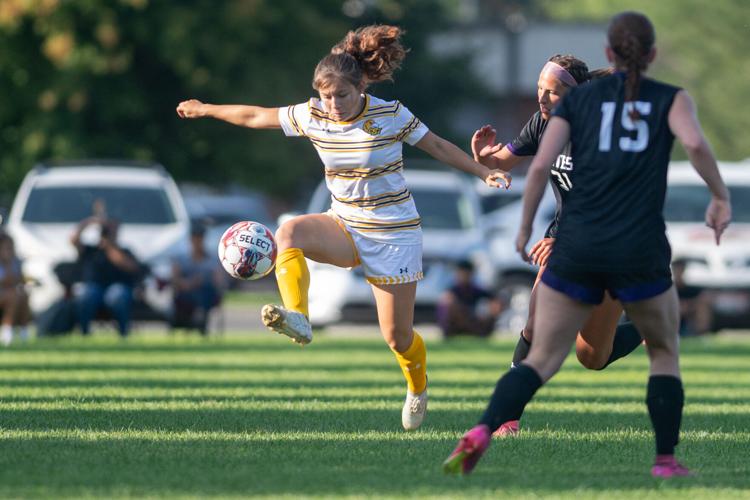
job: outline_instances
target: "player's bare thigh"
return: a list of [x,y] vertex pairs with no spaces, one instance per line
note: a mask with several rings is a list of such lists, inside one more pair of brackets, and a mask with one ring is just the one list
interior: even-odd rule
[[580,330],[587,320],[594,306],[573,299],[563,293],[553,289],[541,281],[537,286],[537,302],[541,307],[535,316],[534,325],[534,337],[529,354],[524,363],[533,367],[545,382],[557,372],[568,354],[571,346]]
[[650,299],[623,304],[629,317],[646,341],[646,347],[651,363],[650,375],[669,375],[679,377],[679,310],[678,299],[675,287],[673,285],[670,289]]
[[337,222],[327,215],[323,214],[308,214],[295,217],[281,225],[277,231],[275,237],[278,247],[278,251],[282,252],[288,248],[300,248],[307,257],[317,262],[326,263],[342,267],[353,267],[357,265],[357,256],[352,242],[345,230],[341,228]]
[[623,308],[621,303],[611,297],[609,293],[605,292],[603,301],[593,309],[589,318],[576,339],[576,353],[581,364],[590,369],[599,369],[607,362],[612,351],[613,342],[619,320],[622,314]]

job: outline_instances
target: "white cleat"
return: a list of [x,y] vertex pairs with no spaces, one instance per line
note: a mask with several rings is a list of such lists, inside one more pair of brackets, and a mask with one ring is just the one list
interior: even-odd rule
[[402,411],[402,425],[404,429],[408,431],[418,429],[421,425],[426,414],[428,398],[427,390],[425,387],[425,390],[419,394],[413,394],[407,391],[406,399]]
[[275,332],[289,337],[293,341],[302,345],[309,344],[312,340],[312,329],[309,320],[301,313],[294,311],[288,310],[280,306],[269,304],[262,307],[261,315],[263,323],[270,329]]

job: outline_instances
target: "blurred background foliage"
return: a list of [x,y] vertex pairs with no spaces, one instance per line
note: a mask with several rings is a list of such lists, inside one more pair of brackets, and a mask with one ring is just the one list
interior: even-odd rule
[[[39,160],[101,157],[155,160],[164,164],[178,181],[199,181],[217,185],[240,184],[292,199],[320,179],[321,168],[314,150],[306,141],[285,139],[280,132],[251,131],[208,120],[181,122],[173,111],[179,101],[191,97],[214,103],[250,103],[272,107],[305,101],[314,93],[309,83],[316,62],[351,28],[375,22],[399,24],[406,30],[405,44],[412,49],[394,83],[382,83],[369,91],[383,98],[399,98],[438,133],[467,148],[469,137],[461,137],[450,125],[452,111],[469,102],[482,102],[488,95],[482,84],[470,75],[463,58],[437,59],[426,50],[428,36],[454,25],[464,6],[460,0],[315,0],[187,0],[173,3],[167,0],[0,0],[0,90],[5,97],[0,110],[0,195],[7,206],[24,174]],[[721,159],[735,160],[750,156],[745,131],[750,129],[750,114],[741,112],[750,75],[750,24],[748,4],[742,0],[720,0],[709,5],[700,0],[663,1],[531,0],[509,1],[481,1],[483,8],[522,11],[530,19],[605,22],[613,13],[626,8],[643,10],[655,22],[660,50],[679,54],[666,65],[655,64],[655,75],[688,88],[696,98],[706,130]]]

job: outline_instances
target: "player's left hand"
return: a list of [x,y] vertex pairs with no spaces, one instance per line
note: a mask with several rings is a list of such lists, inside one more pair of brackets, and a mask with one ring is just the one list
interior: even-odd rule
[[511,185],[512,177],[509,173],[499,170],[495,169],[496,170],[490,170],[484,180],[487,185],[491,187],[508,189]]
[[533,245],[529,253],[530,258],[533,263],[539,266],[546,266],[549,257],[551,253],[555,238],[543,238]]
[[516,240],[516,250],[520,255],[523,260],[530,263],[531,261],[529,256],[526,252],[526,247],[530,239],[531,232],[531,228],[526,228],[522,226],[519,229]]
[[732,213],[730,201],[726,200],[722,200],[717,198],[712,198],[705,215],[706,225],[714,230],[716,244],[719,245],[721,236],[723,232],[728,226],[731,220]]

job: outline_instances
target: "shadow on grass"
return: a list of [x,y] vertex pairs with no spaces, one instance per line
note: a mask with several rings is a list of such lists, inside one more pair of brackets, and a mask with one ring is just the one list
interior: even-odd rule
[[[651,479],[648,474],[652,453],[650,439],[554,441],[541,436],[528,436],[512,440],[496,441],[471,477],[463,479],[442,476],[439,465],[455,444],[455,439],[440,439],[427,435],[411,434],[404,438],[299,439],[293,443],[273,440],[207,439],[156,440],[135,438],[101,439],[58,438],[3,439],[5,452],[0,459],[0,493],[30,496],[44,492],[64,496],[83,494],[104,497],[124,492],[129,496],[188,496],[314,495],[325,497],[336,495],[372,496],[389,495],[418,497],[428,495],[471,498],[481,495],[563,495],[604,496],[613,489],[626,491],[664,487],[684,490],[689,497],[691,488],[745,488],[750,486],[747,475],[736,474],[740,465],[737,449],[733,461],[728,462],[714,441],[690,441],[691,456],[700,457],[700,462],[690,463],[701,472],[699,476],[667,485]],[[529,465],[541,460],[545,463],[541,469]]]
[[[250,337],[243,339],[221,338],[197,339],[187,339],[179,337],[151,339],[143,338],[121,341],[114,339],[90,339],[77,337],[45,338],[26,345],[14,345],[12,350],[24,352],[114,352],[170,352],[177,353],[224,352],[298,352],[324,350],[333,351],[355,351],[372,352],[371,349],[385,349],[383,340],[367,339],[320,339],[303,349],[275,338],[259,337]],[[446,342],[438,341],[428,342],[428,351],[436,353],[470,353],[495,351],[499,354],[512,353],[516,340],[512,338],[489,342],[471,339]],[[720,342],[686,341],[681,344],[681,353],[708,356],[745,357],[750,355],[750,342],[718,339]],[[505,358],[497,360],[505,365]],[[641,347],[636,353],[644,354]]]
[[[334,433],[343,432],[394,431],[399,429],[401,400],[380,399],[387,408],[356,408],[330,409],[322,402],[318,405],[313,402],[303,408],[258,408],[206,407],[193,409],[147,408],[138,409],[64,408],[45,409],[29,408],[4,408],[2,426],[6,430],[46,431],[79,429],[116,432],[124,429],[148,431],[182,432],[186,431],[207,432],[249,432],[292,433],[301,431]],[[549,426],[553,428],[584,432],[607,431],[613,426],[638,425],[649,428],[645,405],[640,409],[633,411],[599,411],[582,416],[579,410],[546,411],[535,409],[532,403],[525,417],[526,421],[541,427]],[[472,408],[430,410],[428,430],[454,432],[475,422],[482,412]],[[717,430],[717,414],[691,411],[685,418],[684,429],[713,431]],[[720,414],[720,426],[724,431],[750,432],[750,423],[746,414]]]

